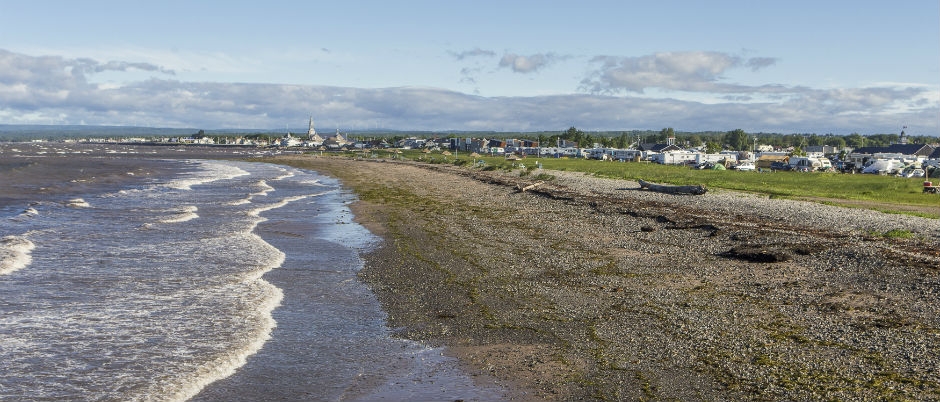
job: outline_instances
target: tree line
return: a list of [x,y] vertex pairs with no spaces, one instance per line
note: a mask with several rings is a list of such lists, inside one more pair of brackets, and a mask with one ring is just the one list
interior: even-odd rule
[[[676,145],[683,147],[704,147],[710,152],[725,150],[734,150],[741,151],[752,150],[759,145],[770,145],[776,148],[787,148],[804,149],[809,146],[832,146],[838,148],[853,148],[887,146],[898,142],[900,134],[885,134],[863,135],[856,133],[845,135],[824,134],[826,135],[810,134],[749,133],[741,129],[724,132],[709,131],[705,132],[678,132],[670,127],[664,128],[658,132],[647,130],[640,130],[617,132],[601,132],[587,133],[573,126],[565,131],[554,135],[539,134],[536,138],[541,144],[553,144],[559,139],[576,142],[582,147],[590,147],[595,143],[611,148],[628,148],[637,144],[666,143],[669,137],[675,138]],[[908,143],[917,144],[932,144],[938,142],[938,138],[929,136],[908,136]]]

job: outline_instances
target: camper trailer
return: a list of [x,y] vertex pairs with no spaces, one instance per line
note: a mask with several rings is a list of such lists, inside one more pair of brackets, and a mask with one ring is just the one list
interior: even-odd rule
[[888,160],[879,159],[872,162],[862,170],[862,173],[869,174],[875,174],[886,175],[895,174],[902,169],[904,165],[901,161],[893,159]]
[[819,171],[823,171],[831,169],[832,165],[830,160],[826,158],[806,157],[791,157],[789,160],[789,164],[790,170],[806,172]]

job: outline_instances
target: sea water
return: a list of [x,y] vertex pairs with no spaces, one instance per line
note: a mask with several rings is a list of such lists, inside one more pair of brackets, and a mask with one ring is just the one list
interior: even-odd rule
[[304,170],[270,164],[228,161],[187,160],[165,162],[178,167],[174,174],[151,178],[145,183],[83,187],[84,194],[56,200],[41,199],[0,211],[0,400],[243,400],[498,399],[499,389],[477,386],[438,350],[391,338],[375,296],[355,276],[363,264],[357,255],[379,241],[353,221],[347,205],[352,199],[335,180]]

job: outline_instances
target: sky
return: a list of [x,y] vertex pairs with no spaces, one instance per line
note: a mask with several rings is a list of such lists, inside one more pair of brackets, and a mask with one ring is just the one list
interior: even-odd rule
[[311,116],[319,132],[383,129],[435,131],[563,131],[572,126],[586,131],[655,130],[671,127],[678,131],[730,131],[835,134],[899,133],[903,126],[910,135],[940,136],[940,0],[596,1],[327,1],[90,1],[0,0],[0,124],[82,124],[214,129],[263,129],[305,131]]

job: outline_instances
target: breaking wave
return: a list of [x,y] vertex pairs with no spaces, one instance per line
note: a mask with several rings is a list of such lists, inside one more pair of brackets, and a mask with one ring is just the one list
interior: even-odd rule
[[24,237],[11,235],[0,238],[0,275],[6,275],[21,269],[29,265],[32,261],[31,252],[35,247],[33,243]]

